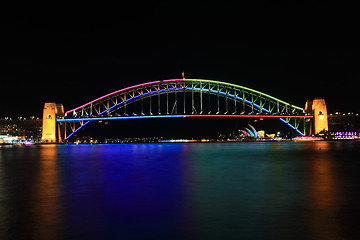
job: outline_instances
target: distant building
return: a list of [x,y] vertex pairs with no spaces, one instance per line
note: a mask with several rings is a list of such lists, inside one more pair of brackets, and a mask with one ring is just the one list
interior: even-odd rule
[[[17,137],[28,140],[35,141],[40,141],[41,137],[41,119],[14,118],[14,120],[10,118],[3,118],[5,119],[0,119],[0,135],[5,136]],[[4,136],[3,139],[5,138]]]
[[21,141],[25,141],[26,140],[24,136],[18,136],[4,135],[0,135],[0,144],[9,144],[16,143]]

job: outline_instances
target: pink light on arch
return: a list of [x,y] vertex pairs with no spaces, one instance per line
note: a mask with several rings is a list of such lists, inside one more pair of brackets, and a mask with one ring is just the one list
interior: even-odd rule
[[87,103],[80,106],[76,108],[66,111],[65,114],[67,114],[82,108],[91,104],[95,102],[110,96],[118,93],[122,92],[139,87],[149,85],[158,83],[163,82],[183,81],[185,80],[181,79],[170,79],[168,80],[158,81],[154,81],[141,84],[136,85],[118,90],[105,95]]
[[179,81],[183,81],[186,79],[167,79],[169,80],[164,80],[161,82],[170,82]]

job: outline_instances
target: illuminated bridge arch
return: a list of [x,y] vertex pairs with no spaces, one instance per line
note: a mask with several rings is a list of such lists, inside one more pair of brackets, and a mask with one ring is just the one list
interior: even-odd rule
[[[156,81],[136,85],[110,93],[96,99],[78,107],[65,112],[65,118],[56,120],[60,123],[67,123],[72,122],[71,133],[64,138],[67,139],[91,121],[96,121],[104,119],[109,120],[135,118],[172,117],[183,117],[195,115],[208,116],[215,116],[247,117],[255,115],[264,115],[268,117],[278,117],[285,123],[296,130],[299,134],[304,135],[298,129],[299,122],[295,122],[295,126],[289,123],[291,119],[297,119],[306,117],[303,109],[259,91],[238,85],[218,81],[198,79],[172,79],[168,80]],[[134,114],[130,118],[126,112],[122,115],[115,114],[117,110],[124,109],[128,106],[141,100],[141,112]],[[215,96],[214,106],[215,110],[209,111],[203,107],[204,97],[205,94]],[[183,115],[179,115],[178,110],[178,98],[177,93],[184,92],[183,103]],[[191,111],[185,111],[185,93],[191,93]],[[149,112],[145,114],[143,110],[143,99],[150,99]],[[151,101],[154,97],[157,102],[157,109],[152,109]],[[173,103],[169,105],[169,95],[174,94],[173,99]],[[225,103],[220,104],[220,98],[225,99]],[[230,101],[234,111],[230,111]],[[79,127],[75,127],[75,123],[80,123]],[[196,99],[197,107],[193,104]],[[160,97],[166,94],[166,98]],[[194,98],[195,92],[198,97]]]

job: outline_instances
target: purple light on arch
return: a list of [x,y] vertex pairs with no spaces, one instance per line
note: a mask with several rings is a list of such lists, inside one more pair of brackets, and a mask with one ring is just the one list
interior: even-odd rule
[[145,84],[140,84],[118,90],[111,93],[105,95],[87,103],[82,105],[78,107],[65,112],[65,114],[67,114],[82,108],[95,102],[112,95],[117,93],[129,90],[135,88],[139,87],[154,84],[162,82],[160,81],[152,81],[154,82],[143,83]]
[[116,94],[122,92],[139,87],[149,85],[158,83],[163,82],[169,82],[180,81],[184,81],[184,79],[167,79],[169,80],[165,80],[159,81],[161,80],[149,82],[132,86],[115,91],[98,98],[80,106],[76,108],[66,111],[65,114],[67,114],[82,108],[95,102],[110,96],[114,94]]

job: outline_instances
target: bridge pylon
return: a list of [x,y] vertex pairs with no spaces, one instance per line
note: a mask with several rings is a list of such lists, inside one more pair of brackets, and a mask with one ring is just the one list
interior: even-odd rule
[[309,129],[305,132],[310,133],[307,135],[314,135],[318,134],[323,131],[328,131],[328,122],[327,107],[325,101],[325,99],[320,98],[316,98],[313,100],[308,100],[305,105],[305,113],[313,115],[313,118],[308,120],[307,129]]
[[56,119],[64,118],[64,109],[62,104],[58,104],[51,102],[47,103],[45,103],[43,111],[43,115],[42,134],[42,141],[45,143],[54,143],[61,142],[63,141],[61,132],[60,127],[56,122]]

